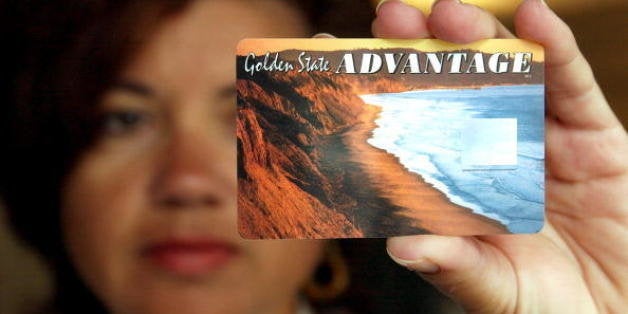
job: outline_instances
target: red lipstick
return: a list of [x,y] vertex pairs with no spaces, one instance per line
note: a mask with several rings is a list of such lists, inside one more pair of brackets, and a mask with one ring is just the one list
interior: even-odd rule
[[207,239],[191,239],[175,238],[154,243],[147,248],[144,255],[156,266],[161,269],[174,274],[184,276],[197,276],[209,274],[227,265],[238,253],[237,248],[233,245],[226,242]]

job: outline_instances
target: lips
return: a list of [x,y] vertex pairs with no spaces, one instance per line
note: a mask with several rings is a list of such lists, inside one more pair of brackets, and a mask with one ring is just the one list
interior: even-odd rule
[[160,269],[173,274],[187,277],[192,276],[200,276],[213,273],[226,266],[232,259],[238,255],[238,251],[235,246],[226,242],[209,239],[184,239],[180,238],[161,241],[149,246],[144,252],[144,256],[147,257],[152,264]]

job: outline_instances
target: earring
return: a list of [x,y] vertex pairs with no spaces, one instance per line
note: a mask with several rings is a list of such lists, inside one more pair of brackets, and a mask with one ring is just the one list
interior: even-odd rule
[[322,262],[317,268],[311,279],[304,288],[305,293],[309,299],[315,302],[322,302],[329,301],[339,296],[345,291],[349,284],[349,274],[348,267],[343,257],[337,242],[331,242],[326,246]]

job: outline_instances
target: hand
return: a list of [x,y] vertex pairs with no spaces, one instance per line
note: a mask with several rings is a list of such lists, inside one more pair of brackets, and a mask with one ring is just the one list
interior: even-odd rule
[[[546,121],[547,158],[546,225],[539,234],[465,237],[451,237],[430,235],[392,238],[388,240],[388,252],[395,261],[413,270],[457,301],[469,312],[484,313],[570,313],[619,312],[628,308],[628,136],[606,101],[593,76],[591,69],[579,50],[570,29],[540,0],[527,0],[522,3],[514,17],[517,37],[541,43],[545,48],[547,116]],[[388,1],[379,6],[377,19],[373,22],[373,31],[376,37],[413,38],[433,37],[452,42],[464,43],[487,38],[515,38],[512,34],[490,14],[475,6],[462,4],[454,0],[441,0],[434,5],[431,15],[426,17],[418,10],[399,1]]]

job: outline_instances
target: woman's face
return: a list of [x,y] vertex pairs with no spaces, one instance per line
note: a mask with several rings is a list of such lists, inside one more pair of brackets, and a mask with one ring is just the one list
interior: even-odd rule
[[164,22],[144,48],[140,50],[104,97],[100,105],[106,116],[102,133],[96,143],[83,154],[65,184],[62,214],[64,237],[74,264],[88,285],[113,313],[281,313],[290,311],[298,289],[307,279],[318,261],[323,243],[316,241],[245,241],[238,236],[236,225],[236,168],[234,48],[238,40],[245,37],[302,37],[305,31],[296,11],[279,1],[214,1],[194,2],[181,14]]

